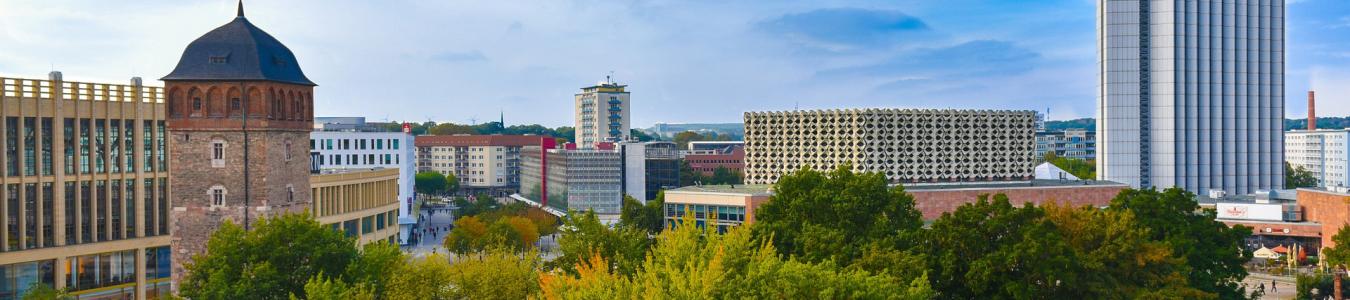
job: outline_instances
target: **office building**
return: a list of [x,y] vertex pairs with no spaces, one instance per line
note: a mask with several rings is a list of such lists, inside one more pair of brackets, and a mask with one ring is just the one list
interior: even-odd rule
[[327,225],[356,239],[358,245],[384,241],[397,244],[399,238],[406,239],[406,235],[402,235],[398,221],[403,201],[399,194],[401,189],[401,169],[376,167],[365,169],[342,169],[324,170],[310,176],[311,193],[314,197],[310,212],[319,223]]
[[1095,160],[1096,146],[1095,132],[1086,130],[1075,129],[1060,131],[1042,131],[1036,133],[1036,156],[1039,158],[1044,157],[1053,152],[1058,157],[1089,161]]
[[1127,183],[1133,187],[1180,187],[1196,193],[1222,189],[1231,194],[1244,194],[1283,186],[1283,153],[1285,4],[1279,0],[1162,0],[1156,1],[1098,0],[1097,25],[1099,68],[1097,131],[1100,137],[1097,158],[1099,179]]
[[436,172],[445,175],[454,175],[460,181],[460,189],[466,194],[474,194],[484,192],[496,195],[506,195],[518,192],[520,188],[521,148],[527,146],[539,146],[545,139],[552,141],[551,137],[524,135],[462,135],[444,136],[424,135],[415,137],[417,156],[417,168],[419,172]]
[[745,151],[743,145],[730,145],[708,150],[692,150],[695,146],[691,141],[690,146],[691,150],[687,150],[683,154],[684,159],[689,165],[691,170],[699,173],[704,176],[713,176],[718,168],[724,168],[736,175],[742,176],[744,167]]
[[47,80],[0,77],[0,141],[5,147],[0,153],[0,222],[4,227],[0,232],[0,299],[18,299],[34,282],[67,289],[75,296],[94,298],[100,297],[154,299],[168,290],[170,228],[166,139],[163,88],[143,85],[140,78],[133,78],[129,85],[64,81],[60,72],[52,72]]
[[1317,179],[1319,187],[1350,187],[1350,178],[1347,173],[1347,167],[1350,167],[1350,130],[1344,129],[1318,129],[1314,130],[1296,130],[1285,132],[1284,137],[1284,154],[1286,161],[1291,167],[1302,168],[1312,174]]
[[617,145],[623,160],[624,188],[624,194],[643,202],[654,200],[660,191],[679,187],[680,182],[680,160],[679,151],[673,142],[625,142]]
[[[398,132],[317,131],[310,133],[311,164],[321,171],[381,168],[396,169],[399,176],[396,182],[397,198],[400,203],[396,221],[403,227],[409,227],[417,222],[411,211],[415,194],[414,190],[415,164],[413,138],[408,132]],[[406,241],[411,232],[411,228],[403,228],[397,242]]]
[[755,211],[760,205],[769,200],[772,193],[772,185],[701,185],[684,187],[666,191],[663,211],[667,226],[673,227],[681,223],[687,214],[693,214],[692,218],[696,225],[702,227],[710,224],[715,226],[719,232],[724,232],[730,227],[746,224],[753,224],[755,220]]
[[625,181],[623,161],[621,154],[612,147],[608,149],[548,149],[538,146],[527,146],[522,149],[521,180],[521,195],[558,210],[583,212],[589,210],[601,215],[616,215],[620,213]]
[[630,128],[630,93],[625,90],[626,86],[614,82],[607,77],[606,81],[601,82],[596,85],[582,88],[582,92],[575,95],[575,136],[573,140],[584,149],[594,148],[595,144],[603,142],[613,142],[628,141],[631,135]]
[[292,52],[281,43],[245,18],[241,3],[236,18],[196,39],[186,47],[175,69],[162,79],[165,83],[167,126],[172,145],[169,149],[169,168],[173,226],[171,243],[175,289],[185,275],[183,267],[193,256],[204,252],[211,234],[224,222],[231,221],[247,226],[261,218],[279,214],[304,212],[311,208],[310,165],[309,149],[305,146],[313,126],[313,90],[316,85],[305,76]]
[[827,171],[849,163],[855,171],[883,173],[891,183],[917,183],[1023,181],[1032,179],[1034,164],[1035,111],[984,110],[890,109],[844,109],[745,113],[745,184],[772,184],[782,175],[804,168]]

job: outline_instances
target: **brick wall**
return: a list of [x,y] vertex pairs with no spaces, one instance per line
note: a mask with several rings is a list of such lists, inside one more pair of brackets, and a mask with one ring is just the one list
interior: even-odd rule
[[1297,194],[1297,203],[1303,210],[1306,221],[1322,224],[1322,247],[1334,247],[1335,243],[1331,239],[1340,229],[1350,222],[1350,196],[1312,189],[1298,189]]
[[1127,186],[1121,185],[1104,186],[1096,185],[1090,186],[1021,187],[1013,188],[973,188],[922,190],[906,190],[915,197],[916,207],[921,211],[925,220],[937,219],[944,213],[953,212],[960,206],[967,203],[974,203],[980,195],[992,195],[1001,193],[1007,195],[1012,204],[1019,207],[1028,202],[1039,205],[1051,202],[1073,206],[1105,206]]

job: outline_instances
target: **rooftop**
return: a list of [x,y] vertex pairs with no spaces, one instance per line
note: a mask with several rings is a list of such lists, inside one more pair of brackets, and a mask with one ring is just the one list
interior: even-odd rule
[[668,192],[691,192],[714,193],[748,194],[757,195],[770,195],[771,194],[772,185],[702,185],[700,186],[689,186],[677,188],[672,190],[668,190]]
[[201,80],[218,80],[239,81],[261,80],[313,86],[317,85],[306,77],[301,69],[295,56],[285,45],[247,20],[244,16],[242,2],[240,2],[237,15],[233,20],[203,35],[192,42],[186,47],[178,64],[171,73],[160,79],[165,81],[182,80],[186,81]]
[[[922,184],[910,184],[904,185],[905,191],[921,191],[967,189],[987,189],[1020,188],[1065,187],[1084,186],[1090,187],[1113,186],[1126,186],[1125,184],[1109,181],[1085,180],[1072,181],[1062,180],[1037,180],[1014,182],[970,183]],[[703,185],[701,186],[689,186],[677,188],[669,191],[680,192],[698,192],[744,194],[760,194],[767,195],[772,194],[772,185]]]
[[541,145],[542,138],[550,138],[552,137],[533,135],[423,135],[415,137],[415,145],[419,147],[440,146],[506,146],[510,147],[531,146],[536,146]]

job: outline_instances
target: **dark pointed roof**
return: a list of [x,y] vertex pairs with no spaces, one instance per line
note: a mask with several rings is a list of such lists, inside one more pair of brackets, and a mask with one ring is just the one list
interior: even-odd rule
[[238,8],[237,16],[234,20],[203,35],[188,45],[175,69],[160,80],[263,80],[314,86],[315,84],[306,77],[300,68],[294,54],[284,45],[272,36],[250,23],[243,15],[242,1]]

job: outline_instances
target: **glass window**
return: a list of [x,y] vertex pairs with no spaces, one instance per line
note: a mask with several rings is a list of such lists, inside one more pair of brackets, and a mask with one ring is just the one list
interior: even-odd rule
[[41,183],[42,194],[41,196],[42,236],[41,245],[44,247],[51,247],[55,245],[54,240],[54,191],[54,184],[50,182]]
[[371,215],[366,217],[362,218],[362,234],[367,234],[372,233],[374,229],[373,225],[374,219]]
[[93,242],[94,224],[92,219],[94,215],[94,205],[93,192],[90,181],[81,181],[79,184],[80,201],[81,227],[82,227],[80,237],[82,243],[86,243]]
[[77,243],[76,228],[76,223],[77,219],[76,212],[76,195],[78,191],[76,186],[76,182],[71,181],[64,183],[64,199],[65,237],[65,245],[73,245]]
[[110,200],[111,208],[111,235],[114,240],[123,238],[123,213],[122,180],[110,180],[110,186],[108,186],[111,196]]
[[124,144],[123,150],[123,154],[125,165],[123,172],[130,173],[134,173],[137,165],[136,165],[135,160],[136,156],[134,152],[135,150],[135,144],[136,139],[135,135],[136,133],[134,120],[124,120],[124,128],[123,126],[124,134],[122,140]]
[[75,119],[69,118],[63,119],[63,149],[64,159],[63,166],[64,174],[71,175],[75,173],[76,157],[76,146]]
[[23,119],[23,137],[24,145],[23,149],[24,163],[24,176],[32,176],[36,175],[37,167],[36,151],[37,147],[35,134],[36,126],[36,119],[28,116]]
[[24,230],[25,237],[23,237],[22,244],[24,249],[29,249],[37,247],[37,227],[30,224],[39,224],[36,222],[37,204],[37,183],[28,183],[24,184],[23,207],[23,212],[24,216],[22,222],[30,225],[24,226]]
[[19,168],[18,159],[19,155],[18,124],[18,117],[7,117],[5,119],[6,125],[4,134],[5,138],[4,140],[5,144],[6,158],[5,164],[6,166],[6,174],[9,176],[19,176]]
[[155,150],[156,159],[158,162],[158,166],[157,170],[163,171],[167,171],[166,148],[166,130],[164,121],[157,121],[155,126],[157,134],[155,136],[156,152]]
[[[6,214],[5,218],[8,220],[19,220],[19,206],[20,202],[19,189],[19,184],[7,184],[5,190],[5,198]],[[5,248],[10,249],[7,251],[13,251],[19,249],[19,244],[18,244],[20,233],[18,222],[5,222],[5,228],[8,238],[5,242]]]
[[54,286],[55,282],[55,264],[54,260],[43,260],[39,261],[0,265],[0,299],[20,299],[34,283],[41,283],[50,286]]
[[111,146],[109,153],[109,160],[111,160],[111,173],[120,173],[122,165],[122,144],[121,140],[122,132],[121,120],[110,120],[110,132],[111,134],[109,142]]
[[93,153],[94,173],[97,173],[101,174],[106,172],[105,167],[105,160],[107,157],[105,152],[107,140],[106,133],[106,120],[100,120],[95,120],[93,129],[95,138],[93,144],[91,145]]
[[43,175],[53,175],[53,168],[54,170],[52,155],[53,157],[53,119],[49,117],[41,118],[41,170]]

